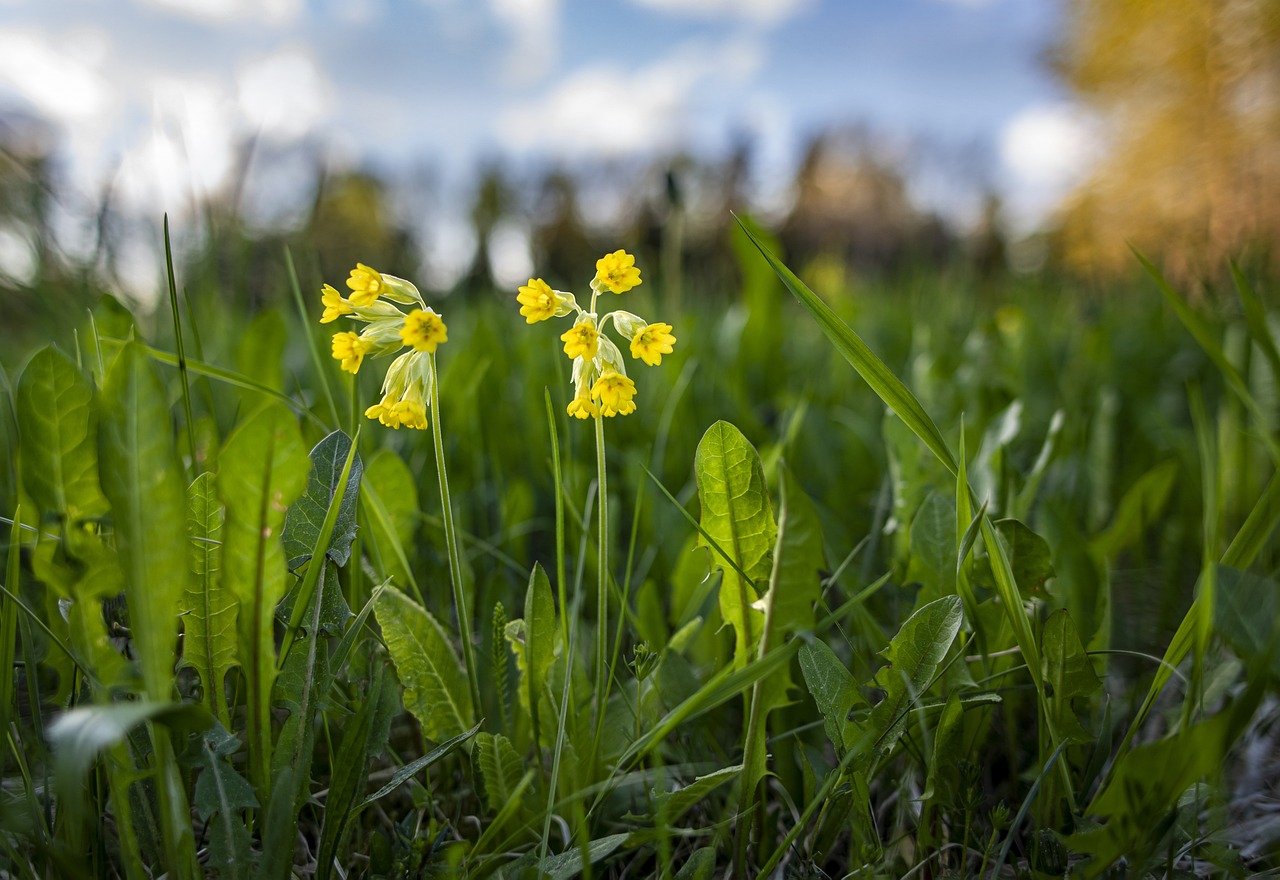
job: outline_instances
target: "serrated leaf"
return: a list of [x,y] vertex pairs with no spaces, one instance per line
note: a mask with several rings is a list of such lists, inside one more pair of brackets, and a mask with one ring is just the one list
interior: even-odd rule
[[136,344],[126,345],[109,371],[99,403],[99,454],[102,465],[102,488],[112,507],[117,551],[125,580],[132,636],[148,695],[158,703],[170,699],[173,689],[178,623],[175,612],[181,601],[188,564],[186,528],[187,504],[175,449],[167,396],[153,365]]
[[704,538],[701,543],[711,549],[714,564],[724,570],[718,599],[722,616],[735,630],[734,668],[742,668],[749,660],[760,634],[761,618],[752,608],[770,571],[769,555],[774,545],[776,529],[765,485],[762,465],[758,453],[737,428],[727,422],[718,421],[709,428],[699,443],[695,458],[695,471],[701,508],[700,528],[716,543],[713,547]]
[[1059,609],[1046,621],[1042,637],[1042,661],[1044,665],[1044,682],[1052,688],[1051,708],[1059,738],[1089,743],[1093,738],[1080,725],[1072,704],[1073,700],[1088,696],[1100,688],[1101,684],[1086,653],[1075,626],[1066,609]]
[[235,770],[227,757],[239,748],[239,740],[220,725],[214,725],[202,738],[199,764],[201,771],[194,788],[192,805],[209,830],[209,862],[221,880],[250,877],[254,866],[251,835],[242,815],[243,811],[257,808],[259,804],[250,783]]
[[[583,854],[581,849],[575,847],[570,851],[549,857],[538,866],[542,872],[550,876],[552,880],[571,880],[583,871]],[[587,847],[587,862],[593,865],[606,858],[619,848],[631,836],[627,833],[619,833],[590,841]]]
[[[321,528],[341,477],[352,443],[351,438],[340,430],[330,433],[310,451],[311,468],[303,494],[291,505],[286,516],[282,538],[290,570],[296,569],[310,558],[321,533]],[[356,534],[358,503],[363,464],[358,451],[353,460],[326,555],[339,566],[347,564]]]
[[511,799],[524,774],[520,759],[509,740],[501,734],[478,733],[475,738],[474,749],[474,758],[482,779],[485,801],[490,812],[495,813],[502,809]]
[[437,741],[449,739],[468,729],[474,722],[474,712],[469,689],[461,662],[451,648],[447,634],[431,614],[394,587],[387,586],[375,599],[375,612],[400,680],[405,688],[404,705],[419,721],[426,736]]
[[41,513],[54,512],[67,515],[71,520],[99,516],[107,510],[107,502],[99,487],[96,411],[93,406],[93,389],[74,363],[53,347],[46,347],[35,354],[19,378],[16,393],[16,416],[21,442],[20,471],[23,487]]
[[216,494],[215,475],[207,473],[197,478],[188,489],[188,508],[187,525],[190,544],[190,575],[178,607],[184,629],[182,665],[194,668],[200,676],[205,702],[224,725],[230,724],[224,688],[226,672],[239,664],[236,626],[239,604],[234,593],[223,585],[221,575],[221,543],[224,512]]
[[920,609],[908,619],[883,652],[888,662],[875,676],[875,682],[886,691],[885,697],[871,712],[869,726],[876,736],[875,749],[883,754],[890,750],[905,727],[911,708],[928,687],[959,630],[962,619],[962,601],[954,595],[931,602]]

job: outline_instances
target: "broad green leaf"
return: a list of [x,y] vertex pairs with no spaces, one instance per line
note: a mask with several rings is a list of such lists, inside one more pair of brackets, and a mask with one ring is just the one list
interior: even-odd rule
[[961,722],[965,708],[958,691],[952,691],[948,696],[935,730],[924,792],[920,796],[920,800],[928,800],[939,796],[940,781],[954,768],[963,754],[959,741],[962,730]]
[[112,507],[117,551],[124,576],[133,639],[147,693],[154,702],[172,699],[178,627],[177,610],[181,602],[188,571],[187,504],[175,448],[167,396],[152,364],[136,345],[126,346],[109,371],[99,403],[99,452],[102,468],[102,488]]
[[[1045,539],[1016,519],[1003,519],[993,523],[1000,538],[1020,597],[1025,600],[1038,596],[1046,595],[1045,582],[1054,575],[1050,549]],[[975,582],[992,589],[996,588],[994,574],[991,569],[991,562],[989,556],[987,560],[975,567]]]
[[102,515],[106,510],[107,503],[99,487],[96,411],[93,406],[93,389],[73,362],[55,348],[47,347],[36,353],[19,378],[16,397],[16,413],[21,442],[20,470],[23,487],[41,513],[53,512],[66,515],[72,520]]
[[224,686],[226,673],[239,663],[236,622],[239,604],[234,593],[223,585],[221,575],[221,545],[224,511],[216,495],[215,476],[207,473],[197,478],[188,489],[188,511],[187,524],[190,543],[190,573],[178,609],[183,625],[183,665],[194,668],[200,676],[205,702],[225,727],[230,723]]
[[912,576],[926,582],[926,592],[938,597],[956,592],[957,526],[956,506],[952,500],[936,492],[930,492],[916,513],[911,525]]
[[687,812],[717,789],[739,777],[743,765],[733,765],[696,778],[693,782],[667,794],[660,795],[655,801],[653,815],[662,817],[668,823],[675,823]]
[[767,249],[751,229],[738,220],[740,225],[789,290],[811,314],[838,352],[848,361],[892,411],[897,414],[953,474],[957,471],[956,461],[940,432],[919,401],[852,329],[840,319],[832,309]]
[[868,724],[876,735],[875,749],[883,754],[889,751],[904,729],[911,709],[928,688],[940,664],[959,630],[963,616],[961,598],[953,595],[932,602],[920,609],[907,620],[883,653],[888,663],[875,675],[875,682],[886,691],[884,699],[873,708]]
[[282,359],[285,345],[288,340],[288,329],[279,311],[273,308],[268,308],[258,312],[238,336],[235,358],[236,369],[242,374],[253,377],[264,385],[275,391],[283,391],[283,378]]
[[765,486],[762,466],[757,452],[735,426],[719,420],[707,430],[697,448],[695,466],[701,510],[701,528],[716,543],[711,547],[714,563],[724,569],[719,598],[721,615],[735,630],[734,666],[741,669],[751,656],[760,634],[760,618],[752,607],[770,570],[769,554],[774,544],[776,529]]
[[1094,740],[1080,725],[1072,701],[1087,697],[1100,688],[1101,683],[1082,644],[1073,621],[1065,609],[1058,609],[1045,623],[1042,639],[1042,659],[1044,666],[1044,682],[1052,689],[1049,704],[1054,715],[1055,729],[1062,739],[1086,742]]
[[[322,526],[334,495],[352,445],[351,439],[341,431],[333,431],[310,451],[311,467],[304,493],[290,507],[286,515],[282,538],[290,569],[296,569],[309,559],[320,537]],[[356,534],[356,517],[363,463],[357,451],[353,461],[326,554],[339,566],[347,564]]]
[[675,880],[710,880],[714,877],[716,865],[716,852],[714,847],[702,847],[691,853],[675,876]]
[[496,813],[512,800],[524,774],[520,758],[509,740],[501,734],[477,733],[474,744],[474,761],[480,772],[485,802],[491,813]]
[[465,731],[474,723],[474,714],[469,688],[461,662],[451,648],[446,632],[431,614],[394,587],[388,587],[379,594],[375,602],[375,613],[400,680],[405,687],[404,706],[418,719],[426,736],[434,741],[444,741]]
[[510,622],[506,625],[504,634],[515,655],[522,682],[519,692],[520,704],[533,715],[546,686],[548,673],[555,659],[559,630],[551,587],[546,572],[539,563],[534,565],[526,592],[524,618]]
[[240,748],[239,740],[219,724],[207,730],[201,740],[199,761],[200,773],[194,788],[192,805],[209,832],[209,862],[221,880],[233,880],[252,877],[255,864],[252,852],[252,840],[243,812],[260,807],[250,783],[235,770],[228,758]]
[[824,728],[828,738],[836,747],[839,754],[852,743],[854,736],[854,723],[849,719],[854,707],[865,706],[853,676],[825,642],[815,640],[800,647],[799,658],[803,678],[824,720]]
[[303,489],[310,464],[294,417],[285,407],[271,403],[251,415],[227,438],[219,457],[218,492],[225,505],[222,566],[224,588],[235,594],[239,605],[237,624],[240,658],[247,680],[248,739],[253,782],[260,787],[260,797],[268,802],[271,745],[270,714],[271,689],[277,672],[273,620],[276,605],[285,593],[288,576],[280,535],[287,508]]
[[[383,448],[370,457],[363,474],[362,486],[366,499],[366,548],[371,542],[382,567],[382,572],[400,584],[410,584],[409,569],[413,564],[415,544],[413,538],[421,515],[416,482],[412,473],[402,459],[391,450]],[[368,501],[369,494],[374,494],[380,503],[382,516],[376,515]]]

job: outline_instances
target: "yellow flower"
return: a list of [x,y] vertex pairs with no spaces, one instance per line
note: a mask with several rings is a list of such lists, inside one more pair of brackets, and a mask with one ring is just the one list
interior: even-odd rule
[[526,318],[527,323],[531,324],[548,319],[556,315],[562,300],[560,296],[541,278],[529,280],[528,285],[519,287],[517,299],[521,305],[520,314]]
[[353,309],[350,302],[343,297],[339,291],[328,284],[324,284],[322,290],[322,303],[324,307],[324,312],[320,322],[327,323],[334,321],[340,316],[353,313]]
[[350,302],[357,307],[367,307],[372,305],[384,291],[384,281],[382,276],[377,270],[357,262],[357,268],[350,270],[350,276],[345,283],[353,291],[350,297]]
[[628,376],[612,371],[605,371],[591,388],[591,396],[599,401],[601,414],[608,417],[616,415],[626,415],[635,411],[636,407],[632,400],[636,391],[634,383]]
[[565,343],[564,348],[565,354],[571,358],[581,357],[589,361],[595,357],[598,349],[599,334],[592,319],[588,317],[581,320],[559,337]]
[[630,350],[634,357],[642,360],[648,365],[652,366],[660,364],[662,355],[672,353],[676,338],[671,334],[672,326],[665,323],[656,323],[648,325],[631,339]]
[[641,283],[640,270],[634,265],[635,257],[620,249],[599,259],[596,264],[597,278],[602,286],[617,294],[628,291]]
[[361,365],[363,357],[369,352],[372,347],[371,343],[359,337],[356,333],[347,331],[334,334],[332,341],[332,356],[336,359],[341,361],[341,369],[353,374],[357,373]]
[[412,347],[417,351],[434,352],[439,344],[447,341],[447,329],[440,316],[430,310],[415,309],[406,316],[400,335],[405,345]]
[[595,418],[600,416],[600,410],[598,405],[588,398],[576,398],[567,406],[567,413],[570,415],[580,419]]

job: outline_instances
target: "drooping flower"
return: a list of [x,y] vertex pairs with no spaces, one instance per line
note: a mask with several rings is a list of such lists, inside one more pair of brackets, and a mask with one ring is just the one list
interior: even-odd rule
[[564,348],[565,354],[571,358],[581,357],[589,360],[595,358],[598,348],[599,333],[592,318],[588,315],[583,317],[568,331],[561,335],[560,339],[565,343]]
[[405,345],[411,347],[420,352],[433,353],[439,344],[447,341],[447,328],[440,316],[432,310],[415,309],[406,316],[400,335]]
[[355,333],[348,330],[334,334],[332,341],[332,356],[341,362],[341,369],[355,375],[358,371],[364,357],[372,348],[372,344]]
[[[379,272],[364,264],[357,263],[346,282],[353,292],[348,299],[327,283],[322,289],[322,303],[326,307],[320,322],[327,323],[347,315],[365,325],[361,333],[346,331],[333,335],[332,349],[343,370],[356,374],[366,357],[380,357],[400,351],[385,374],[380,401],[365,409],[365,415],[388,427],[428,428],[427,410],[434,388],[435,376],[434,353],[439,344],[447,341],[447,329],[440,315],[426,307],[421,294],[412,282]],[[419,306],[406,314],[396,303]]]
[[352,291],[350,298],[351,303],[358,307],[367,307],[372,305],[384,291],[384,278],[377,270],[358,262],[356,268],[351,270],[346,284]]
[[627,415],[636,410],[633,400],[636,390],[634,383],[630,378],[623,374],[611,370],[603,373],[592,387],[591,394],[594,399],[598,400],[601,414],[608,417],[616,415]]
[[521,305],[520,314],[526,318],[526,322],[530,324],[546,320],[556,315],[562,303],[562,297],[541,278],[531,278],[528,284],[519,288],[517,299]]
[[646,326],[631,339],[630,350],[633,357],[641,360],[649,366],[655,366],[660,364],[662,355],[672,353],[676,338],[671,334],[672,326],[665,323],[654,323]]
[[640,269],[635,267],[635,257],[620,249],[597,260],[596,267],[597,272],[596,277],[600,285],[616,294],[621,294],[641,284]]
[[342,296],[337,289],[328,284],[324,284],[322,290],[322,302],[324,310],[320,323],[329,323],[343,315],[352,314],[354,310],[350,302]]

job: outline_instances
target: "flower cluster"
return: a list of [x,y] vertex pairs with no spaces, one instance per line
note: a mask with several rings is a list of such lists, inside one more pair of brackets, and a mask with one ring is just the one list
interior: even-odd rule
[[649,323],[628,311],[616,310],[601,317],[596,312],[597,297],[604,291],[621,294],[639,285],[641,278],[633,256],[619,249],[596,262],[596,274],[590,285],[592,295],[589,310],[579,306],[573,294],[553,289],[541,278],[530,279],[528,284],[519,288],[517,299],[521,306],[520,312],[530,325],[554,317],[576,316],[573,326],[560,336],[567,356],[573,359],[572,377],[575,393],[567,408],[567,413],[581,419],[626,415],[634,411],[635,384],[627,375],[622,352],[603,332],[606,324],[611,322],[615,330],[629,341],[632,356],[651,366],[660,364],[662,355],[671,353],[676,339],[671,333],[673,326],[663,323]]
[[[447,329],[440,315],[426,306],[416,286],[405,279],[383,274],[364,264],[358,264],[345,283],[351,293],[345,298],[340,291],[326,283],[322,290],[323,313],[320,323],[329,323],[346,316],[366,324],[361,332],[343,331],[335,333],[332,339],[332,354],[343,370],[356,375],[366,357],[379,357],[405,349],[391,364],[383,381],[381,401],[365,409],[365,415],[388,427],[424,429],[428,426],[426,412],[435,380],[434,353],[439,344],[447,341]],[[407,313],[396,304],[412,307]]]

